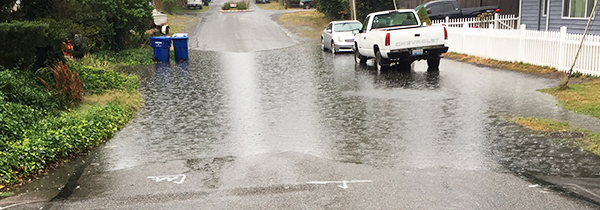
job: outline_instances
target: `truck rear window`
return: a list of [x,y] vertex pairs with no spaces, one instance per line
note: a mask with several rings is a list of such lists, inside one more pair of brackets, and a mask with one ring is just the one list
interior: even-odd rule
[[414,13],[410,12],[406,12],[404,13],[393,13],[377,15],[374,18],[373,22],[372,29],[383,28],[391,27],[404,26],[409,26],[418,25],[418,23],[414,14]]

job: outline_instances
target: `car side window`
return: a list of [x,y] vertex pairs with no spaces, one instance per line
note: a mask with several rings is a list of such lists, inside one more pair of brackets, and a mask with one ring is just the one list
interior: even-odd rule
[[452,3],[450,2],[445,2],[442,6],[441,10],[443,11],[441,12],[452,12],[454,9],[454,7]]
[[441,5],[442,4],[436,3],[429,5],[429,10],[431,10],[431,13],[434,14],[440,14],[438,13],[442,12],[441,9]]
[[368,23],[370,17],[368,15],[363,22],[363,26],[361,30],[361,32],[366,32]]
[[332,25],[334,25],[330,23],[327,27],[326,30],[332,30]]

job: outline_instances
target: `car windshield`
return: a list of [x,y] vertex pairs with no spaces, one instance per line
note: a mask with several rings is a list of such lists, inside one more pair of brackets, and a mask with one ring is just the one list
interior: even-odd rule
[[362,26],[362,24],[358,22],[349,22],[345,23],[338,23],[334,25],[334,31],[337,32],[351,31],[356,30],[360,30],[360,29]]
[[372,29],[401,26],[409,26],[418,25],[418,23],[415,16],[413,12],[404,12],[402,13],[394,12],[392,13],[377,15],[374,17]]

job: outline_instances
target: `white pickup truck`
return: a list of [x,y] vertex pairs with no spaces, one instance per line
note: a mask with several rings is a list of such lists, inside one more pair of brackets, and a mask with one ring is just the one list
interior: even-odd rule
[[386,69],[393,65],[398,65],[410,68],[410,64],[416,60],[426,59],[430,70],[438,70],[440,59],[440,55],[448,51],[448,47],[446,46],[447,32],[445,27],[436,25],[428,26],[422,25],[414,9],[405,9],[403,10],[395,10],[370,13],[363,23],[363,28],[358,31],[354,31],[355,35],[355,42],[354,46],[355,60],[358,63],[364,64],[368,58],[375,58],[375,64],[379,70]]

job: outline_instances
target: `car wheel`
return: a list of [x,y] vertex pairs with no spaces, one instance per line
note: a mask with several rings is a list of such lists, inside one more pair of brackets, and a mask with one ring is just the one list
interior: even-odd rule
[[323,51],[326,51],[326,47],[325,47],[323,38],[321,38],[321,47]]
[[330,46],[330,50],[332,54],[336,54],[337,52],[336,53],[334,42],[332,41]]
[[366,64],[366,60],[367,60],[365,56],[360,55],[360,52],[359,54],[357,47],[356,49],[356,44],[353,48],[354,53],[355,63],[360,64]]
[[304,9],[310,9],[310,5],[306,4],[305,3]]
[[376,58],[375,62],[376,64],[377,70],[381,71],[384,70],[388,70],[390,66],[390,64],[389,60],[382,57],[380,52],[378,49],[376,53]]
[[438,56],[433,58],[429,58],[427,59],[428,69],[426,70],[431,71],[439,71],[440,57]]

